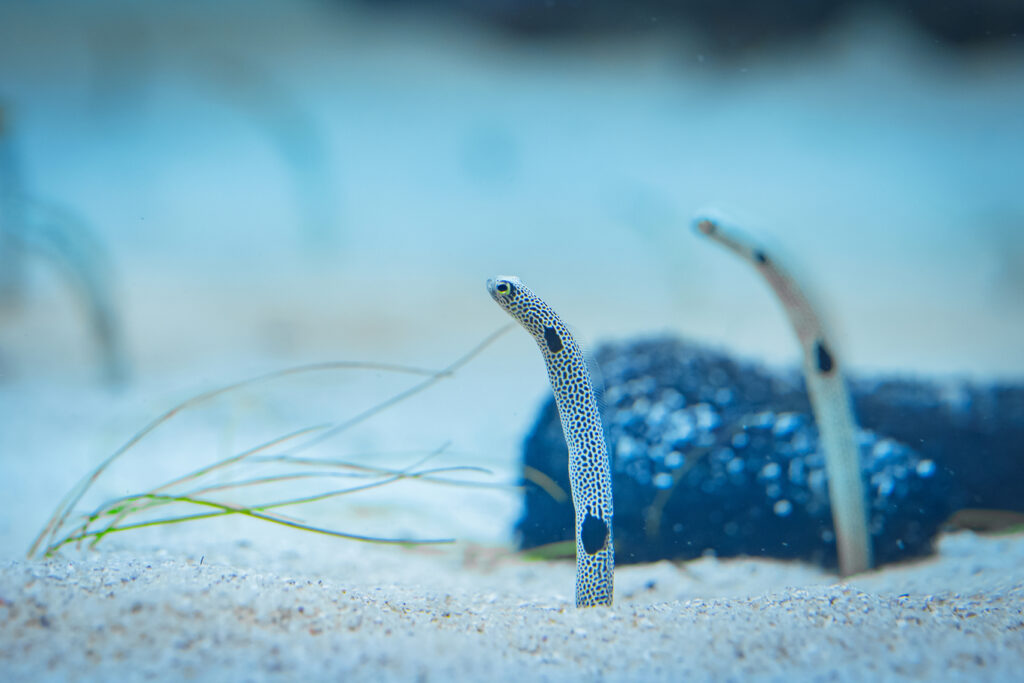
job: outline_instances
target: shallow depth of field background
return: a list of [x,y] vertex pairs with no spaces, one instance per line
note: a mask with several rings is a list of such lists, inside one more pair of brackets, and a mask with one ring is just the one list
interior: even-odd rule
[[[1007,28],[975,41],[928,32],[909,12],[852,2],[815,27],[799,30],[778,16],[701,21],[658,9],[575,13],[564,3],[262,2],[203,3],[0,3],[0,192],[60,207],[101,244],[125,351],[127,379],[115,388],[103,383],[79,300],[54,262],[30,250],[1,253],[0,376],[0,559],[20,557],[58,499],[82,474],[154,416],[195,392],[289,364],[338,359],[390,361],[441,368],[507,321],[483,290],[486,277],[516,273],[557,308],[585,342],[668,331],[778,364],[796,363],[796,346],[775,301],[748,267],[693,234],[692,219],[711,210],[764,240],[800,275],[824,310],[850,371],[1020,379],[1024,367],[1024,38]],[[547,389],[540,356],[521,330],[512,330],[453,378],[337,442],[332,452],[397,465],[450,441],[441,464],[483,464],[495,470],[493,481],[514,481],[520,444]],[[242,446],[252,434],[350,415],[410,383],[406,377],[327,375],[247,392],[169,426],[96,493],[123,496],[146,476],[161,479]],[[407,486],[331,513],[337,527],[506,542],[519,507],[516,493]],[[110,541],[191,543],[169,530]],[[205,527],[197,533],[260,536],[262,526]]]

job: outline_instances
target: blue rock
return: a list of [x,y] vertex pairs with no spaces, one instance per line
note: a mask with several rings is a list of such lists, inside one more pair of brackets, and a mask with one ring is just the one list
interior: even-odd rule
[[[709,550],[720,556],[751,555],[801,559],[834,568],[837,560],[824,460],[818,446],[818,433],[799,371],[777,372],[672,337],[607,344],[595,351],[605,382],[602,416],[612,461],[616,561],[622,563],[698,557]],[[849,383],[861,429],[858,433],[875,560],[878,565],[928,553],[936,533],[953,512],[965,506],[1024,510],[1024,462],[1019,456],[1024,437],[1024,387],[944,385],[927,381],[894,380],[853,380]],[[570,500],[559,500],[524,474],[525,510],[516,527],[521,548],[572,539],[573,514]],[[525,444],[524,465],[544,473],[568,494],[567,451],[552,399],[545,404]]]

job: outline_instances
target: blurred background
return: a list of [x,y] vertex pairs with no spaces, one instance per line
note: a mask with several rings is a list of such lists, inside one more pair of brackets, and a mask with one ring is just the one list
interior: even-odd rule
[[[800,276],[823,308],[850,371],[1019,379],[1024,370],[1024,7],[1009,0],[759,2],[551,0],[76,2],[0,2],[0,471],[0,493],[34,503],[0,525],[6,551],[20,545],[74,480],[150,418],[195,391],[293,363],[332,359],[365,359],[443,367],[507,321],[483,290],[486,277],[515,273],[556,307],[586,342],[663,332],[684,335],[773,363],[797,363],[797,347],[775,300],[747,265],[693,235],[693,216],[711,210],[767,243]],[[393,423],[363,445],[432,448],[446,438],[468,459],[514,472],[522,438],[548,388],[538,353],[517,329],[500,340],[421,408],[418,420]],[[507,534],[517,503],[508,497],[490,534]]]

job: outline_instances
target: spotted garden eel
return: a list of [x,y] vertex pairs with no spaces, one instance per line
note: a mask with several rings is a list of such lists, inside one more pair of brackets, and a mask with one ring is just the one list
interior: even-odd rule
[[614,561],[612,533],[613,502],[609,460],[599,411],[583,354],[559,316],[516,277],[499,277],[486,282],[492,298],[533,336],[544,358],[569,452],[569,479],[575,515],[576,553],[576,607],[612,605]]
[[840,573],[845,576],[865,571],[872,566],[871,543],[868,531],[858,444],[849,395],[832,345],[826,337],[818,315],[792,277],[759,247],[746,238],[708,219],[699,219],[696,225],[698,232],[717,242],[753,265],[766,280],[783,305],[803,350],[805,379],[812,408],[822,444],[829,481],[828,486],[836,535]]

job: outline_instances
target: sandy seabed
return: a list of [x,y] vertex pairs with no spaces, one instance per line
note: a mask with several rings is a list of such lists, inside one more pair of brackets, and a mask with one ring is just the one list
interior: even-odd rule
[[6,681],[75,680],[526,680],[930,680],[1017,680],[1024,665],[1024,536],[982,537],[965,532],[943,537],[935,557],[842,581],[805,565],[746,559],[723,560],[707,557],[681,566],[665,562],[619,568],[615,607],[579,610],[572,605],[573,569],[571,562],[528,562],[506,553],[465,545],[441,552],[334,543],[331,558],[311,547],[266,559],[250,543],[236,544],[218,558],[177,556],[165,551],[92,553],[85,560],[10,561],[0,569],[0,678]]

